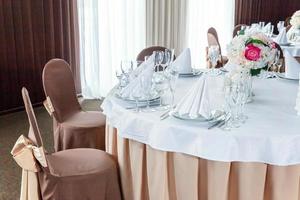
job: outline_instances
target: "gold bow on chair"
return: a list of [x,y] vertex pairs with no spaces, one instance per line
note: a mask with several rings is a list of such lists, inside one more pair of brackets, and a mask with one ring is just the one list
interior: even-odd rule
[[11,152],[15,161],[22,169],[22,176],[21,191],[20,200],[39,200],[40,198],[39,186],[38,181],[37,174],[41,169],[39,163],[44,167],[47,167],[47,163],[45,157],[42,155],[46,155],[40,151],[44,151],[43,147],[36,147],[31,140],[22,135],[21,135],[16,142]]

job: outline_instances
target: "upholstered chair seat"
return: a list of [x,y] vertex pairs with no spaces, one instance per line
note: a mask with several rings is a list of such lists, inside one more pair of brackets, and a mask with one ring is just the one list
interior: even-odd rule
[[74,82],[71,70],[68,63],[61,59],[51,59],[45,66],[43,72],[43,81],[44,91],[47,98],[44,104],[48,111],[53,116],[54,142],[54,147],[56,151],[75,148],[94,148],[102,150],[105,150],[105,121],[106,123],[105,115],[101,112],[83,111],[77,99]]

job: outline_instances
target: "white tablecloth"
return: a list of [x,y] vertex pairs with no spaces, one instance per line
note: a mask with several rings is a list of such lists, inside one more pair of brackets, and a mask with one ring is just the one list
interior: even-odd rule
[[[159,117],[163,112],[145,113],[135,113],[124,108],[129,105],[112,96],[108,96],[103,103],[102,106],[111,126],[118,128],[118,132],[121,137],[127,138],[147,144],[156,149],[166,151],[179,152],[188,154],[211,160],[230,162],[232,161],[253,162],[260,162],[282,166],[296,164],[300,164],[300,117],[298,117],[294,108],[299,83],[286,80],[278,79],[254,79],[253,84],[253,90],[255,94],[254,101],[246,105],[246,112],[249,118],[246,123],[239,128],[227,132],[217,128],[209,130],[207,129],[208,125],[196,122],[187,121],[183,121],[170,117],[166,120],[160,121]],[[179,79],[175,98],[177,102],[188,90],[196,80],[196,78]]]

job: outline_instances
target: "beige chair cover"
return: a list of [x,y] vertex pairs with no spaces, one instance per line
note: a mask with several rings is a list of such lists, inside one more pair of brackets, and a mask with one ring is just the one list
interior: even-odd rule
[[[53,199],[62,200],[72,200],[95,199],[116,200],[121,199],[117,173],[117,169],[115,163],[109,155],[102,151],[94,149],[82,148],[66,150],[51,154],[45,154],[42,144],[42,141],[36,120],[28,94],[27,90],[23,87],[22,93],[25,106],[29,121],[30,127],[28,136],[30,140],[29,143],[26,139],[20,146],[20,141],[17,142],[12,152],[17,163],[25,170],[31,171],[25,175],[23,174],[23,180],[27,179],[27,184],[22,183],[22,193],[26,193],[26,197],[20,199],[27,199],[34,200],[38,199],[37,194],[39,189],[43,200]],[[34,160],[32,154],[39,160],[39,164]],[[37,181],[36,177],[33,173],[37,173],[38,181]],[[30,144],[34,148],[27,148]],[[39,188],[36,187],[37,183],[38,182]],[[33,188],[33,190],[27,189],[29,188]],[[33,153],[29,151],[32,149]],[[34,152],[36,148],[38,151]]]
[[217,69],[218,67],[222,67],[228,62],[228,58],[226,56],[222,56],[221,47],[218,39],[218,35],[216,29],[212,27],[210,27],[207,32],[207,36],[208,46],[206,49],[207,63],[207,67],[210,68],[211,68],[212,65],[211,64],[209,61],[208,56],[208,48],[211,46],[218,46],[220,51],[221,59],[218,63],[217,65]]
[[104,150],[105,148],[105,116],[100,112],[86,112],[82,111],[76,95],[74,82],[70,67],[63,59],[51,59],[45,66],[43,73],[43,81],[44,91],[47,98],[43,105],[50,106],[47,109],[53,117],[54,133],[54,147],[56,151],[75,148],[94,148]]
[[117,134],[117,130],[108,126],[107,128],[106,147],[108,152],[113,155],[118,162],[123,195],[125,200],[145,200],[149,199],[158,200],[299,200],[300,194],[300,186],[299,182],[300,172],[300,165],[286,166],[284,167],[252,162],[221,162],[208,160],[180,153],[162,151],[153,149],[149,146],[142,143],[120,137]]

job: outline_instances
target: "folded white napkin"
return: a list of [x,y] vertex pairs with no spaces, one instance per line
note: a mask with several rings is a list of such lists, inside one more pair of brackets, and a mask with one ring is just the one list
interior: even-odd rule
[[285,62],[285,74],[286,78],[297,79],[299,77],[300,69],[300,63],[286,50],[284,50]]
[[224,100],[224,89],[223,91],[224,83],[224,76],[212,76],[205,74],[199,78],[199,79],[192,87],[188,92],[179,102],[176,107],[174,111],[181,115],[189,115],[190,118],[196,118],[202,116],[207,119],[211,118],[212,111],[219,110],[223,110]]
[[177,67],[179,71],[179,73],[188,73],[192,72],[191,59],[190,49],[189,48],[185,48],[187,49],[184,49],[181,53],[171,65]]
[[262,29],[264,33],[268,33],[271,27],[271,23],[270,22],[266,24]]
[[284,28],[282,28],[278,35],[275,39],[275,42],[279,44],[287,44],[288,42],[286,31],[286,29]]
[[299,83],[298,92],[296,100],[296,104],[295,108],[297,112],[297,115],[300,115],[300,72],[299,74]]
[[124,98],[132,98],[132,95],[135,91],[140,90],[141,85],[140,84],[140,80],[142,76],[143,76],[146,82],[148,82],[148,84],[151,84],[154,71],[153,69],[154,65],[154,55],[151,55],[147,60],[142,63],[142,64],[132,72],[129,84],[121,91],[121,96]]

